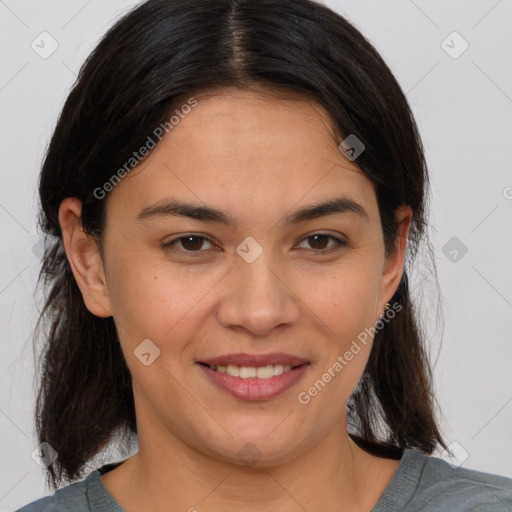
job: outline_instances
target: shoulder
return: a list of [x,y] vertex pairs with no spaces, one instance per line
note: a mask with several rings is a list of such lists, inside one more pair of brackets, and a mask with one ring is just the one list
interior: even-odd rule
[[417,485],[411,501],[415,509],[424,510],[446,510],[451,512],[466,511],[498,512],[512,510],[512,479],[497,475],[454,466],[439,458],[425,455],[411,450],[406,450],[404,454],[411,466],[419,469]]
[[71,510],[74,512],[89,512],[90,508],[88,503],[87,492],[87,482],[90,480],[92,473],[86,479],[79,482],[75,482],[55,491],[53,495],[41,498],[28,504],[14,512],[67,512]]

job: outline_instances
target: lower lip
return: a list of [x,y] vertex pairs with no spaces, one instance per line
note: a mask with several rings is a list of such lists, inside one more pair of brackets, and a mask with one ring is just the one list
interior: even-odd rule
[[286,391],[295,385],[310,365],[307,363],[276,376],[267,379],[249,378],[245,379],[216,371],[205,365],[199,364],[200,368],[214,384],[231,395],[237,398],[250,401],[270,399]]

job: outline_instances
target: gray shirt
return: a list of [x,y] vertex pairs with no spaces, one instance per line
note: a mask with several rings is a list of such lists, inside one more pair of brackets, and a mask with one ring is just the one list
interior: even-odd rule
[[[512,479],[463,468],[457,468],[438,458],[428,456],[413,450],[405,449],[398,468],[372,512],[429,512],[433,511],[440,512],[512,512]],[[121,463],[105,465],[89,474],[84,480],[70,484],[56,491],[53,495],[39,499],[17,510],[19,512],[125,512],[103,485],[100,476]]]

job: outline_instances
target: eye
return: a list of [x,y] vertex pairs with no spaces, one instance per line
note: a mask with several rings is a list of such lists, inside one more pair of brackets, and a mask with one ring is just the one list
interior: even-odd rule
[[[184,235],[163,244],[163,248],[169,248],[175,246],[181,246],[181,249],[176,249],[180,252],[191,253],[198,253],[212,248],[204,247],[205,242],[213,247],[213,243],[207,237],[192,233]],[[330,253],[347,244],[344,241],[330,234],[318,232],[303,238],[299,244],[299,245],[305,242],[309,242],[312,252]],[[335,242],[332,246],[327,245],[329,240],[333,240]]]
[[163,247],[166,248],[177,245],[182,245],[180,246],[184,249],[180,252],[202,252],[201,247],[202,249],[205,241],[213,246],[212,242],[205,237],[197,234],[190,233],[183,236],[178,237],[170,241],[163,244]]
[[[334,236],[326,233],[322,233],[318,232],[308,236],[302,239],[301,243],[306,242],[310,243],[311,248],[315,252],[319,252],[328,253],[336,250],[343,246],[347,246],[345,242]],[[331,246],[326,249],[326,244],[330,238],[336,242],[334,246],[335,247]]]

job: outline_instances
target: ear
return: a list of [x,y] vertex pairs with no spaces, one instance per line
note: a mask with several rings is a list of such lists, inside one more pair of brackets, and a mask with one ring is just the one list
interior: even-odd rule
[[87,308],[91,313],[99,317],[108,317],[112,315],[103,266],[98,245],[95,240],[85,233],[82,227],[81,218],[82,205],[78,198],[66,198],[61,203],[59,209],[59,222],[62,232],[64,247],[70,266]]
[[[395,210],[395,217],[397,225],[397,235],[393,249],[386,259],[383,268],[379,305],[381,309],[385,303],[389,301],[396,291],[402,278],[409,231],[412,217],[412,209],[407,205],[402,205]],[[381,310],[379,316],[383,315],[385,311]]]

